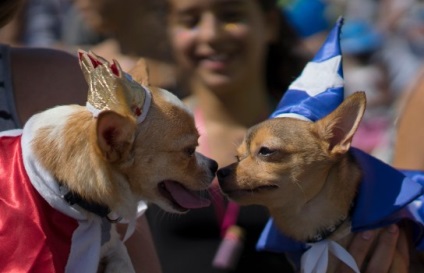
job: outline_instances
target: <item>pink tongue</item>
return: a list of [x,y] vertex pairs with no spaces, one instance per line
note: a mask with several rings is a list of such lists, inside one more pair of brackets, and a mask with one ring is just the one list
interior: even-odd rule
[[206,207],[210,205],[210,200],[201,197],[183,187],[181,184],[171,181],[164,181],[165,186],[174,199],[180,206],[188,209],[192,209]]

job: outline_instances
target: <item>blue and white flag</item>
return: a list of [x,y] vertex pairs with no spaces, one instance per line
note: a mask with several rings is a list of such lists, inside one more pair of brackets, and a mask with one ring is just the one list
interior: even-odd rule
[[[424,210],[419,198],[423,193],[424,171],[414,171],[402,172],[358,149],[352,147],[350,151],[362,169],[363,177],[359,187],[357,197],[351,212],[352,230],[354,232],[386,226],[404,219],[411,219],[415,224],[415,244],[418,249],[424,250],[423,227]],[[342,102],[344,98],[344,87],[342,63],[342,55],[340,45],[340,34],[344,19],[340,17],[321,48],[312,61],[307,64],[303,72],[289,87],[270,118],[289,117],[314,122],[326,116],[336,109]],[[295,241],[281,233],[271,218],[262,233],[257,245],[258,250],[289,253],[296,263],[301,266],[304,272],[326,272],[329,251],[356,272],[360,272],[351,255],[339,245],[333,241],[325,239],[317,243],[307,243]]]
[[341,28],[343,24],[343,18],[340,18],[337,22],[335,27],[331,31],[325,42],[312,61],[308,62],[301,75],[291,84],[278,105],[275,111],[271,114],[271,118],[280,117],[292,117],[311,121],[315,121],[327,115],[338,107],[344,99],[344,85],[342,59],[340,44],[340,38]]

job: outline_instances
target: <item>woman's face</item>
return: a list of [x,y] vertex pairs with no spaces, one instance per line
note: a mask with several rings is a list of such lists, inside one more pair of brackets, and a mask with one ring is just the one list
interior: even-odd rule
[[241,83],[242,84],[263,77],[266,52],[267,46],[273,36],[273,27],[258,4],[256,0],[168,0],[170,4],[169,21],[169,32],[171,45],[178,65],[186,75],[190,75],[210,88],[217,88]]

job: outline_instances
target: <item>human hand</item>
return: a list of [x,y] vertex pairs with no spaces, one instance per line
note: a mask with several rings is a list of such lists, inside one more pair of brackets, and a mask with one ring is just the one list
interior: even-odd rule
[[[405,231],[399,228],[397,225],[393,224],[388,227],[377,230],[372,230],[356,233],[352,241],[347,249],[354,258],[362,272],[366,273],[370,272],[375,273],[387,273],[392,272],[401,273],[408,272],[409,268],[409,250],[407,237]],[[336,272],[345,273],[352,273],[351,269],[344,265],[341,265],[341,269]]]

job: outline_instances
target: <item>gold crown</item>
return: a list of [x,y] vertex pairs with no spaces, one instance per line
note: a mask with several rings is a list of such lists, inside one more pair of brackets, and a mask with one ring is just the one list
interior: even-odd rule
[[139,123],[144,119],[150,106],[151,94],[147,87],[143,86],[132,79],[130,75],[122,71],[119,63],[114,60],[112,64],[103,58],[92,53],[79,50],[78,53],[80,65],[85,78],[89,86],[87,102],[87,107],[96,118],[100,112],[106,110],[111,110],[119,112],[124,111],[128,111],[136,117]]

